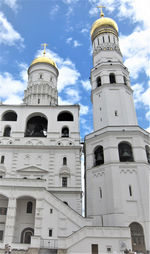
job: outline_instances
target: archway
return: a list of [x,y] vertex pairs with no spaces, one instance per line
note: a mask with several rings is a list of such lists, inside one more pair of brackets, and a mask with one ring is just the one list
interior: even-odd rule
[[34,229],[32,228],[26,228],[22,231],[21,236],[21,243],[30,244],[31,242],[31,236],[34,235]]
[[134,223],[131,223],[129,227],[130,227],[131,234],[132,248],[133,251],[139,253],[146,253],[146,249],[145,244],[144,234],[142,226],[138,223],[136,222],[132,222]]
[[47,135],[47,124],[48,124],[47,120],[44,115],[39,115],[31,117],[30,117],[28,121],[27,122],[25,134],[25,137],[46,137]]

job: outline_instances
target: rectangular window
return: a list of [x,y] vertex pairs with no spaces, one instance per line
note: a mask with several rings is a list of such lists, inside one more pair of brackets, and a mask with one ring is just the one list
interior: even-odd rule
[[49,229],[49,237],[52,237],[52,229]]
[[7,213],[7,208],[0,207],[0,215],[6,215]]
[[1,156],[1,164],[4,164],[4,161],[5,157],[3,156]]
[[109,254],[112,250],[112,247],[110,246],[107,247],[107,251]]
[[50,214],[54,213],[53,212],[53,209],[50,209]]
[[99,190],[100,194],[100,198],[104,197],[103,196],[102,192],[102,188],[100,186]]
[[92,244],[91,246],[92,254],[98,254],[98,244]]
[[132,196],[132,188],[130,184],[129,187],[129,195]]
[[4,231],[0,230],[0,241],[4,240],[3,239],[3,232]]
[[67,187],[67,177],[62,177],[62,187]]
[[40,99],[38,99],[38,104],[40,104]]

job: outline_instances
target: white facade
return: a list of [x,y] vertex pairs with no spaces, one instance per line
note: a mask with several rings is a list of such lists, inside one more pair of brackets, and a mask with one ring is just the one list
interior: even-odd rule
[[[94,254],[115,252],[120,253],[133,248],[133,236],[130,230],[132,222],[136,222],[143,226],[145,243],[140,250],[150,250],[149,241],[150,236],[149,185],[149,166],[148,133],[137,126],[137,122],[133,102],[128,71],[123,64],[118,42],[118,36],[113,27],[109,28],[111,32],[105,31],[101,32],[101,26],[92,34],[93,48],[93,57],[94,67],[91,72],[92,97],[93,107],[94,132],[85,137],[85,168],[86,198],[86,218],[82,217],[81,164],[81,151],[79,127],[79,105],[58,106],[57,85],[58,71],[54,62],[45,56],[35,59],[28,69],[28,84],[24,97],[24,103],[20,105],[0,105],[0,253],[9,252],[10,248],[14,254],[38,253],[42,254],[47,253],[90,253]],[[125,158],[118,151],[118,146],[122,141],[132,146],[131,155],[125,150]],[[132,156],[130,161],[119,161],[122,157],[127,159]],[[100,150],[94,150],[100,146]]]

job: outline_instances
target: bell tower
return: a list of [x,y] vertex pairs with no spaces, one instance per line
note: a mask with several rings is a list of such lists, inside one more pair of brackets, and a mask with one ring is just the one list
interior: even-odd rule
[[[150,237],[150,197],[149,191],[150,187],[149,178],[149,165],[150,161],[149,156],[150,147],[149,140],[149,134],[137,125],[137,122],[133,99],[133,92],[130,85],[129,73],[123,62],[122,56],[119,45],[118,28],[116,22],[112,19],[104,16],[101,7],[101,17],[94,22],[91,31],[91,36],[93,51],[93,67],[91,71],[91,82],[92,92],[91,96],[93,107],[93,115],[94,131],[85,137],[85,191],[86,195],[85,205],[86,216],[92,217],[94,221],[94,225],[107,226],[126,226],[130,228],[131,232],[132,247],[134,251],[145,253],[150,249],[149,235]],[[141,232],[138,237],[137,232]]]
[[44,47],[43,56],[41,56],[33,60],[31,64],[28,69],[28,84],[27,88],[24,92],[24,103],[28,105],[52,105],[54,106],[58,104],[57,84],[58,72],[57,66],[53,60],[46,56],[46,43],[43,43]]
[[118,27],[116,23],[113,19],[104,17],[104,14],[101,8],[101,18],[95,21],[92,27],[91,32],[91,36],[93,51],[93,67],[91,71],[92,100],[93,106],[93,117],[94,129],[95,131],[102,128],[107,126],[126,125],[137,125],[136,115],[133,102],[132,94],[133,92],[130,85],[129,73],[127,69],[123,63],[122,56],[119,45],[118,31]]

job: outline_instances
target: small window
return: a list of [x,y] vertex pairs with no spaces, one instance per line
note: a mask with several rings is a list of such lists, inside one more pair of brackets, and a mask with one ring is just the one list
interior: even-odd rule
[[0,207],[0,215],[6,215],[7,213],[7,208],[3,207]]
[[42,73],[41,75],[40,73],[40,79],[44,78],[43,77]]
[[108,40],[110,44],[110,36],[108,36]]
[[33,204],[30,200],[27,204],[27,208],[26,212],[28,213],[32,213],[33,205]]
[[61,137],[69,137],[69,128],[68,127],[64,127],[63,126],[62,131]]
[[118,112],[119,111],[115,110],[115,116],[118,116]]
[[11,127],[10,126],[6,126],[4,130],[3,136],[8,137],[10,137],[11,129]]
[[123,76],[125,86],[126,84],[127,86],[127,80],[125,76]]
[[63,165],[67,165],[67,158],[65,156],[63,159]]
[[110,82],[111,84],[116,83],[115,74],[113,73],[112,72],[109,76]]
[[49,237],[52,237],[52,229],[49,229]]
[[98,46],[99,44],[99,38],[97,40],[98,42]]
[[112,248],[111,247],[107,247],[107,252],[109,252],[109,254],[112,250]]
[[101,77],[97,77],[96,81],[97,85],[97,87],[100,87],[101,85]]
[[1,164],[4,164],[5,156],[2,155],[1,158]]
[[53,209],[51,207],[50,212],[51,215],[53,213]]
[[148,163],[150,164],[150,148],[147,144],[145,147],[145,149]]
[[62,187],[67,187],[67,177],[62,177]]
[[132,196],[132,188],[130,184],[129,187],[129,195]]
[[96,166],[104,164],[104,161],[103,148],[102,146],[100,146],[96,147],[96,149],[94,151],[94,166]]
[[40,99],[38,99],[38,104],[40,104]]
[[103,39],[103,44],[105,41],[104,36],[102,37]]
[[92,244],[91,247],[92,254],[98,254],[98,244]]
[[0,231],[0,241],[3,241],[3,232],[5,231],[1,230]]

